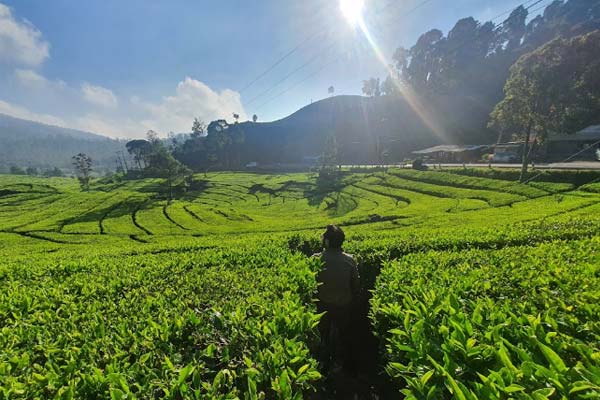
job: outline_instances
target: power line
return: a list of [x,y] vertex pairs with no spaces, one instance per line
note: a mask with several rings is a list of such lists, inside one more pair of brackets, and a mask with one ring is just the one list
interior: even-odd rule
[[[568,157],[558,163],[564,163],[569,161],[578,155],[584,152],[594,148],[594,146],[596,146],[600,144],[600,139],[592,144],[588,147],[578,151],[572,154]],[[543,171],[524,181],[523,184],[529,183],[531,181],[535,179],[543,174]]]
[[[403,17],[407,15],[408,15],[427,3],[434,0],[425,0],[419,3],[404,14]],[[392,6],[398,5],[399,2],[395,0],[391,0],[393,1],[388,2],[388,4],[379,9],[378,12],[381,12],[386,10]]]
[[274,69],[285,60],[296,52],[305,44],[309,41],[323,33],[323,31],[319,31],[309,36],[291,50],[285,54],[271,65],[264,71],[244,86],[239,92],[243,92],[253,85],[255,83]]
[[[533,0],[529,0],[520,4],[515,7],[500,14],[486,22],[493,22],[503,16],[513,11],[519,7],[524,6]],[[467,44],[472,42],[464,40],[459,43],[451,49],[446,49],[447,52],[454,52]],[[506,20],[501,23],[495,26],[493,30],[496,33],[500,31],[502,27],[508,20]],[[530,10],[528,9],[540,3],[545,0],[536,0],[531,4],[524,9],[526,10]],[[545,7],[555,0],[551,0],[546,4],[541,7],[541,8]]]
[[[275,87],[282,83],[297,72],[313,62],[322,54],[333,46],[336,42],[335,41],[324,50],[318,53],[310,60],[294,70],[276,83],[250,101],[251,103],[263,95],[271,91]],[[311,74],[274,96],[259,105],[256,109],[259,109],[276,98],[281,96],[305,81],[314,76],[325,68],[334,62],[324,64]],[[498,15],[488,22],[492,22],[521,6],[524,6],[534,1],[525,8],[528,9],[540,3],[545,0],[528,0]],[[403,18],[409,15],[427,3],[428,3],[434,0],[423,0],[413,7],[398,17],[397,19]],[[464,41],[448,51],[455,51],[468,43]],[[494,28],[497,32],[506,21],[504,21]],[[339,55],[332,60],[336,62],[339,58]],[[392,5],[391,1],[384,9]]]
[[[290,77],[299,71],[311,64],[316,60],[323,54],[318,53],[309,60],[290,72],[273,85],[268,88],[245,103],[246,106],[252,103],[259,98],[268,93],[278,86]],[[337,42],[333,42],[325,49],[328,50],[334,46]]]
[[[274,88],[286,80],[297,72],[313,62],[319,57],[335,45],[337,41],[335,41],[329,46],[328,46],[323,50],[319,52],[310,60],[294,70],[276,83],[260,94],[256,96],[247,103],[248,104],[256,100],[256,99],[269,92]],[[409,15],[427,3],[428,3],[434,0],[423,0],[401,15],[400,18],[403,18]],[[282,92],[278,95],[272,98],[258,106],[257,109],[261,107],[275,98],[285,93],[297,85],[295,84],[290,87]],[[323,66],[310,75],[311,77],[317,74],[315,73],[319,72],[325,67]],[[395,2],[391,1],[385,8],[393,4]],[[307,81],[306,77],[302,82]],[[330,65],[332,63],[329,63],[324,66]]]
[[490,21],[493,21],[505,15],[510,13],[520,6],[524,6],[528,3],[535,1],[534,3],[526,8],[527,9],[532,6],[534,6],[544,0],[528,0],[516,6],[509,10],[505,11],[490,19]]
[[535,9],[530,11],[531,14],[535,13],[540,10],[543,9],[544,9],[550,5],[554,0],[552,0],[548,2],[548,3],[541,6]]
[[[239,92],[242,93],[274,69],[280,64],[295,53],[302,47],[307,43],[318,36],[327,33],[327,29],[320,29],[312,34],[305,38],[299,43],[277,60],[268,67],[261,73],[245,85]],[[328,11],[331,8],[327,8]]]
[[289,91],[303,83],[307,81],[316,75],[328,66],[333,64],[340,59],[337,57],[333,57],[329,62],[322,64],[319,68],[308,75],[301,80],[295,83],[288,87],[284,90],[260,104],[256,108],[257,110],[261,108],[265,105]]

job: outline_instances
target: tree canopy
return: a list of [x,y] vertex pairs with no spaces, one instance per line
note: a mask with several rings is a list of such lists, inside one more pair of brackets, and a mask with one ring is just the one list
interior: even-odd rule
[[536,139],[543,139],[550,134],[573,133],[590,125],[600,123],[600,29],[590,33],[570,39],[557,38],[536,50],[521,57],[510,69],[510,76],[504,88],[505,98],[497,104],[491,114],[490,125],[501,133],[510,134],[524,141],[522,176],[526,173],[529,153],[528,149],[531,132],[536,133]]

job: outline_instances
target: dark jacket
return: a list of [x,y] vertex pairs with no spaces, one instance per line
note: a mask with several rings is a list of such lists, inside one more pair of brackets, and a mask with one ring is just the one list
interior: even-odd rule
[[351,304],[358,294],[360,286],[360,280],[357,265],[355,261],[351,255],[345,253],[340,249],[328,249],[323,252],[316,254],[312,257],[319,257],[324,263],[323,269],[317,274],[318,288],[318,299],[323,303],[334,306],[345,306]]

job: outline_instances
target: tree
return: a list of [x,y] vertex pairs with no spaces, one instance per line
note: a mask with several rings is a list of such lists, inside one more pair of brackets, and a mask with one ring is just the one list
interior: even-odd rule
[[52,168],[54,169],[48,169],[43,172],[43,176],[48,177],[60,177],[64,176],[63,172],[57,167]]
[[431,82],[437,77],[439,69],[440,44],[442,43],[443,33],[437,29],[433,29],[420,36],[415,45],[411,48],[409,53],[410,57],[410,62],[405,69],[407,81],[417,89],[421,89],[431,85]]
[[206,143],[207,152],[209,161],[214,164],[220,163],[223,168],[232,168],[239,165],[241,162],[242,145],[245,140],[245,134],[239,123],[231,125],[224,120],[211,121],[207,129],[208,133]]
[[334,92],[335,91],[334,86],[330,86],[328,89],[328,94],[331,96],[333,96]]
[[570,39],[557,38],[536,50],[521,57],[511,68],[509,77],[504,88],[505,96],[492,111],[489,125],[503,134],[512,134],[524,140],[521,179],[524,180],[529,159],[529,143],[532,132],[536,133],[538,138],[542,140],[548,135],[554,133],[573,133],[589,125],[600,123],[600,77],[598,73],[600,69],[600,31],[595,31],[588,34]]
[[149,130],[148,132],[147,130],[146,137],[147,141],[154,145],[160,142],[160,139],[158,133],[153,130]]
[[32,176],[36,176],[38,175],[38,171],[37,168],[33,167],[28,167],[26,170],[26,174]]
[[252,121],[255,123],[257,122],[258,118],[258,117],[255,113],[252,117]]
[[194,138],[198,138],[204,136],[206,131],[206,127],[205,123],[201,120],[195,117],[192,126],[192,131],[191,136]]
[[79,153],[72,157],[72,163],[75,169],[75,172],[80,184],[82,190],[88,190],[89,188],[90,175],[92,170],[92,159],[84,153]]
[[134,160],[138,166],[138,170],[143,170],[147,165],[147,158],[151,151],[152,147],[151,143],[149,141],[142,139],[137,139],[129,141],[125,144],[126,148],[129,154],[133,156]]
[[24,175],[27,173],[23,169],[17,166],[13,165],[10,168],[10,174],[17,175]]
[[367,96],[371,97],[375,96],[379,96],[381,93],[380,86],[380,82],[379,78],[371,78],[367,80],[364,80],[363,83],[362,92]]
[[381,85],[381,89],[382,93],[388,96],[395,96],[399,94],[399,92],[398,87],[399,83],[398,79],[395,78],[390,75],[388,75]]
[[173,197],[173,188],[180,183],[184,183],[187,177],[191,172],[190,170],[173,157],[173,156],[160,140],[152,143],[152,150],[148,156],[148,164],[145,170],[146,175],[165,179],[165,183],[167,187],[168,196],[168,200],[171,201]]
[[410,53],[405,47],[399,46],[395,51],[392,57],[395,63],[395,67],[400,77],[405,77],[405,72],[409,64],[410,60]]
[[235,123],[238,123],[239,118],[240,118],[239,114],[235,113],[232,114],[232,115],[235,121]]

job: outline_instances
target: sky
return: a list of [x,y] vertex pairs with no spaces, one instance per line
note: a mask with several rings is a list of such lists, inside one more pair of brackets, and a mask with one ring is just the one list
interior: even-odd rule
[[[328,87],[333,86],[336,94],[361,94],[362,80],[372,76],[384,78],[392,52],[400,45],[410,48],[421,33],[436,27],[446,33],[458,19],[470,16],[484,22],[520,4],[522,0],[365,0],[362,16],[373,42],[368,41],[361,29],[349,23],[340,10],[338,0],[65,0],[0,0],[0,113],[60,126],[89,131],[117,138],[143,137],[150,128],[161,134],[189,132],[194,118],[208,122],[221,118],[231,121],[234,112],[244,121],[257,114],[259,122],[281,119],[309,103],[328,97]],[[378,58],[372,46],[377,47],[384,59]]]

